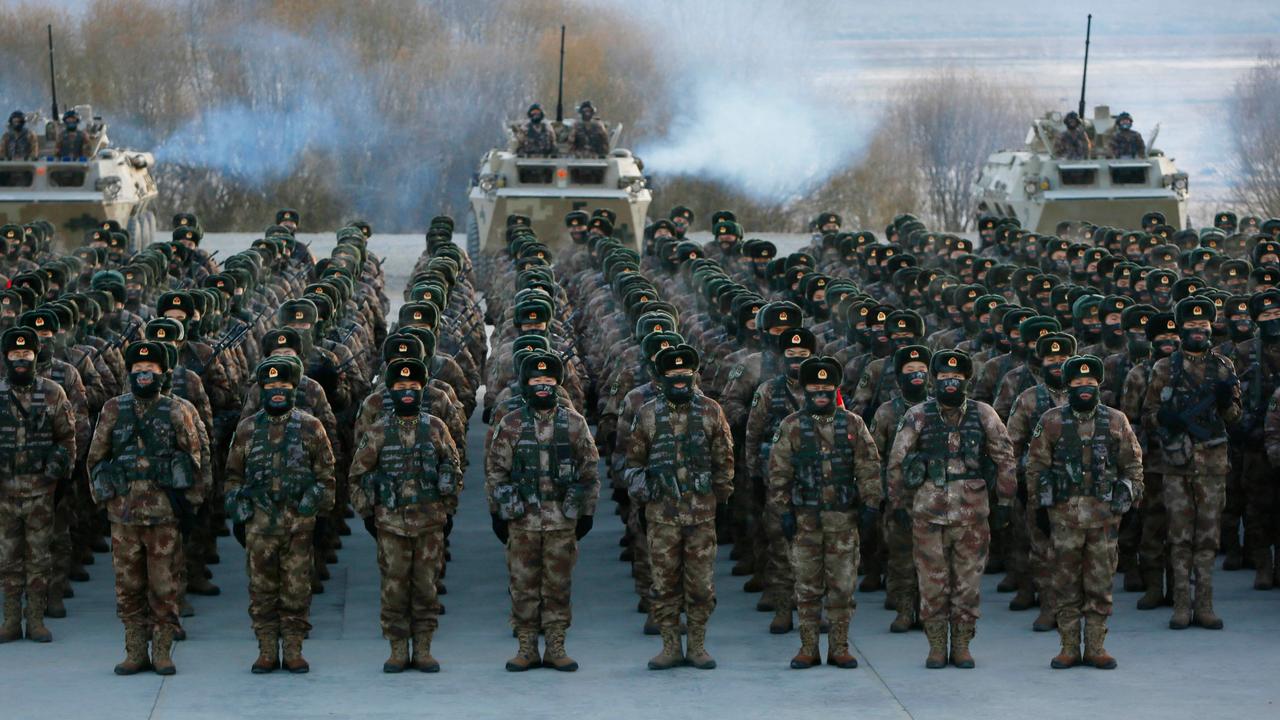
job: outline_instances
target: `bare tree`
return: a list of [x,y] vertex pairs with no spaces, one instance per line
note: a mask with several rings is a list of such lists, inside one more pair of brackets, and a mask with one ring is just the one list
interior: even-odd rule
[[1233,187],[1237,201],[1251,212],[1265,217],[1270,213],[1280,212],[1280,57],[1270,50],[1259,57],[1257,64],[1237,83],[1232,97],[1229,118],[1232,134],[1234,181]]

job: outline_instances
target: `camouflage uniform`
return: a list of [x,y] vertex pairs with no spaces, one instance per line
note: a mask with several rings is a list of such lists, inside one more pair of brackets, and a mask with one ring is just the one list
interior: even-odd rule
[[[911,523],[899,523],[891,513],[886,513],[883,523],[885,543],[887,549],[886,572],[886,592],[888,601],[901,617],[917,618],[920,598],[914,558]],[[912,405],[900,395],[878,407],[868,427],[881,458],[887,457],[893,446],[899,422]],[[885,474],[882,466],[881,481],[883,486]],[[909,497],[903,504],[911,505]]]
[[1109,141],[1109,150],[1112,158],[1143,158],[1146,154],[1145,143],[1140,133],[1131,129],[1121,129],[1117,128]]
[[517,128],[516,135],[516,147],[515,151],[518,155],[526,157],[554,157],[557,152],[555,133],[551,125],[545,121],[539,123],[527,122]]
[[1059,132],[1054,142],[1053,155],[1057,158],[1071,160],[1085,159],[1089,157],[1092,149],[1092,143],[1082,125],[1078,125],[1074,128],[1066,128]]
[[773,434],[783,420],[802,406],[803,389],[783,375],[763,382],[757,389],[748,416],[742,455],[747,477],[752,484],[752,519],[757,526],[752,534],[755,558],[761,566],[754,569],[763,576],[766,597],[774,606],[779,618],[786,614],[788,627],[795,600],[795,579],[792,569],[790,545],[782,533],[776,513],[764,511]]
[[21,131],[15,131],[11,128],[0,137],[0,160],[15,161],[36,160],[39,153],[39,142],[36,133],[24,127]]

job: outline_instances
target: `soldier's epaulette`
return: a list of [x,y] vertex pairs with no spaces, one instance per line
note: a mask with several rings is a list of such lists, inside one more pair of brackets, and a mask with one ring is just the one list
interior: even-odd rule
[[732,381],[737,379],[742,376],[745,371],[745,367],[741,364],[734,367],[729,373],[728,380]]

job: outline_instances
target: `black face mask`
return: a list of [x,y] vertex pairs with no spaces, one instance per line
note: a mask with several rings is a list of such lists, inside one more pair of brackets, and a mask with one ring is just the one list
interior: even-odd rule
[[[261,391],[261,404],[268,414],[275,416],[283,415],[293,408],[295,400],[295,390],[292,388],[277,388],[269,389],[263,388]],[[277,401],[273,397],[277,395],[283,396],[281,400]]]
[[158,374],[150,371],[136,371],[129,374],[130,391],[138,397],[147,398],[155,397],[160,392],[162,383],[161,379]]
[[992,333],[996,350],[999,353],[1007,353],[1011,351],[1013,345],[1007,334],[993,331]]
[[803,362],[805,358],[788,358],[784,357],[784,359],[787,363],[786,370],[786,374],[789,379],[794,381],[799,379],[800,366]]
[[541,124],[544,118],[543,114],[533,114],[529,116],[530,123],[536,124]]
[[418,415],[421,407],[422,397],[422,390],[409,388],[388,391],[392,401],[395,414],[402,417],[413,417]]
[[1013,356],[1020,360],[1025,360],[1030,351],[1020,338],[1016,338],[1010,337],[1010,351]]
[[557,404],[556,385],[542,383],[525,384],[522,389],[526,401],[530,407],[539,410],[547,410],[553,408]]
[[1270,320],[1260,321],[1258,325],[1260,338],[1266,343],[1271,343],[1280,342],[1280,319],[1272,319]]
[[[836,407],[835,394],[835,390],[826,390],[822,391],[806,391],[805,396],[805,403],[806,411],[812,414],[819,415],[830,415],[834,414]],[[828,401],[824,405],[819,405],[816,400],[824,398]]]
[[1133,357],[1142,357],[1151,353],[1151,343],[1147,338],[1145,333],[1130,333],[1126,335],[1128,351]]
[[1229,323],[1230,338],[1236,342],[1242,342],[1254,337],[1255,330],[1252,321],[1245,318],[1238,318]]
[[30,360],[6,360],[8,369],[7,375],[10,381],[16,385],[30,385],[34,380],[34,363]]
[[1071,387],[1068,391],[1068,401],[1072,409],[1077,412],[1084,413],[1089,413],[1096,409],[1099,403],[1099,387],[1086,385]]
[[899,380],[899,387],[903,396],[908,402],[915,403],[924,401],[928,392],[928,374],[925,370],[903,374]]
[[1046,385],[1051,388],[1060,390],[1063,386],[1063,377],[1062,373],[1063,363],[1055,363],[1043,364],[1041,370],[1041,375]]
[[935,396],[940,404],[952,407],[958,406],[964,402],[966,394],[965,387],[965,381],[957,378],[948,378],[946,379],[935,379],[934,383],[935,389]]
[[1209,332],[1201,329],[1192,329],[1184,328],[1179,330],[1182,349],[1188,352],[1196,353],[1208,351],[1210,345]]
[[[663,394],[669,402],[676,404],[685,404],[691,402],[693,395],[693,377],[688,375],[662,376],[660,385]],[[683,383],[683,387],[677,387],[677,383]]]
[[37,362],[41,365],[46,365],[52,360],[54,356],[52,344],[53,338],[42,338],[42,342],[40,348],[37,353]]
[[1101,338],[1102,332],[1100,323],[1083,323],[1081,327],[1081,335],[1080,339],[1088,343],[1095,343]]
[[1156,340],[1152,345],[1152,357],[1156,360],[1167,357],[1179,349],[1179,341],[1168,339]]

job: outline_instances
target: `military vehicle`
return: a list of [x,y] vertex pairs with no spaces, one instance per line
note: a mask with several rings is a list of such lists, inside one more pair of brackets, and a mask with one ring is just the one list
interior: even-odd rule
[[82,158],[59,158],[51,156],[62,124],[52,120],[45,122],[38,111],[27,114],[27,127],[39,128],[43,122],[44,132],[40,140],[40,157],[33,161],[0,161],[0,223],[27,223],[40,218],[53,223],[57,231],[53,247],[59,252],[68,252],[81,245],[86,232],[101,226],[103,221],[114,220],[129,230],[134,250],[152,241],[157,226],[153,207],[159,192],[149,170],[155,160],[151,154],[112,147],[106,133],[106,124],[93,114],[89,105],[75,107],[81,118],[92,118],[83,128],[90,138],[91,150]]
[[1085,106],[1089,36],[1087,29],[1081,96],[1077,113],[1093,144],[1092,156],[1084,159],[1068,159],[1053,156],[1055,139],[1065,130],[1063,114],[1053,111],[1033,121],[1022,150],[1001,150],[990,155],[975,186],[978,214],[1017,219],[1023,228],[1039,233],[1053,234],[1061,221],[1081,220],[1100,225],[1128,228],[1140,227],[1143,214],[1153,211],[1162,212],[1171,226],[1180,229],[1186,226],[1189,190],[1187,174],[1177,170],[1173,160],[1154,147],[1159,128],[1149,135],[1145,157],[1109,158],[1106,152],[1117,122],[1107,105],[1095,106],[1092,118],[1086,117]]
[[573,157],[566,141],[575,121],[563,119],[563,31],[562,27],[561,60],[561,89],[555,122],[551,123],[558,141],[557,157],[524,157],[515,153],[518,122],[507,126],[509,145],[507,149],[492,149],[485,153],[472,180],[469,193],[470,212],[467,225],[468,251],[474,258],[482,252],[505,247],[506,218],[513,213],[528,216],[539,239],[553,249],[567,241],[563,220],[566,213],[580,209],[590,212],[598,208],[607,208],[618,215],[614,234],[638,250],[644,227],[647,210],[652,198],[640,159],[616,144],[623,128],[619,123],[610,131],[608,152],[602,157]]

